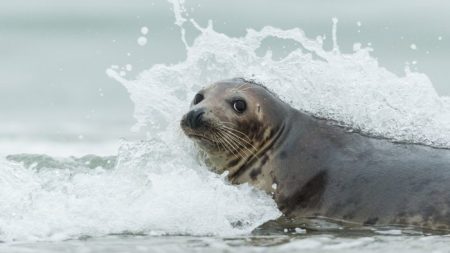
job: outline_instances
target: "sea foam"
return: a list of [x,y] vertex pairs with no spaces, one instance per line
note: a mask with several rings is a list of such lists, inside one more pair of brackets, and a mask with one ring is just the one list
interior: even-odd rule
[[[55,166],[46,160],[29,163],[0,160],[1,175],[0,180],[0,241],[31,240],[56,240],[121,233],[141,234],[237,235],[249,233],[264,222],[279,217],[280,213],[270,196],[247,185],[232,186],[221,176],[208,171],[197,156],[196,150],[179,129],[179,120],[186,111],[193,96],[200,88],[219,80],[234,77],[243,77],[253,79],[266,85],[294,107],[317,116],[331,119],[354,130],[399,141],[420,143],[441,147],[450,147],[450,99],[438,96],[426,75],[405,70],[405,76],[398,76],[379,66],[377,60],[370,55],[371,49],[355,44],[353,53],[340,53],[337,37],[337,20],[334,20],[333,49],[324,50],[324,37],[308,38],[300,28],[285,30],[269,26],[258,30],[248,29],[243,37],[234,37],[215,31],[211,21],[206,27],[186,18],[182,1],[171,0],[186,49],[186,60],[172,65],[157,64],[144,71],[134,80],[125,79],[114,69],[107,70],[107,74],[121,83],[128,91],[135,106],[136,129],[144,129],[149,137],[141,142],[123,142],[115,160],[115,166],[89,166],[90,162],[83,163],[62,161],[66,166]],[[261,54],[262,45],[267,38],[293,41],[300,45],[282,58],[275,58],[268,49]],[[200,32],[192,44],[186,43],[183,25],[190,21]]]

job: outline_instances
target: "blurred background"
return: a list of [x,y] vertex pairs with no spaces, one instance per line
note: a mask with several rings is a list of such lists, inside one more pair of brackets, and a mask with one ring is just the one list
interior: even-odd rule
[[[142,138],[142,133],[132,133],[130,129],[134,123],[133,106],[125,89],[117,82],[107,77],[105,70],[111,67],[121,71],[125,78],[132,79],[143,70],[156,63],[177,63],[185,58],[185,50],[180,38],[179,28],[175,26],[171,4],[164,0],[79,0],[75,1],[51,0],[16,0],[0,2],[0,153],[42,153],[58,155],[105,154],[115,154],[119,138],[134,139]],[[399,75],[403,75],[405,66],[428,75],[440,96],[450,96],[450,25],[450,2],[443,0],[414,1],[406,0],[389,1],[329,0],[282,0],[230,0],[222,1],[200,0],[187,0],[186,9],[190,17],[204,27],[211,18],[216,30],[231,36],[243,36],[248,28],[259,29],[267,25],[288,29],[297,27],[303,29],[308,37],[327,36],[326,47],[331,48],[332,17],[338,18],[338,43],[342,52],[352,53],[353,43],[359,42],[374,49],[373,56],[379,59],[380,65]],[[192,27],[188,27],[188,41],[195,39],[196,33]]]

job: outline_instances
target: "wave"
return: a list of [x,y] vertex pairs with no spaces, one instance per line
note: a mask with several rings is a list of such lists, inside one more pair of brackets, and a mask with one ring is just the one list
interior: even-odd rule
[[[324,50],[324,37],[308,38],[300,28],[285,30],[269,26],[258,30],[248,29],[244,37],[231,37],[215,31],[211,22],[205,28],[186,17],[182,2],[171,0],[186,49],[186,59],[180,63],[168,65],[158,64],[143,72],[134,80],[127,80],[110,68],[106,73],[123,84],[135,105],[136,129],[147,131],[148,140],[136,142],[123,142],[116,157],[101,157],[93,156],[59,159],[47,156],[17,155],[0,160],[0,198],[0,241],[58,240],[120,233],[143,234],[233,235],[247,234],[260,225],[281,215],[271,197],[247,185],[232,186],[221,176],[208,171],[190,142],[184,137],[179,128],[179,120],[186,111],[194,95],[201,87],[218,80],[240,76],[263,83],[296,108],[337,122],[358,131],[399,141],[419,143],[446,148],[450,148],[450,98],[438,96],[426,75],[408,70],[400,77],[379,66],[377,60],[370,55],[371,48],[364,48],[356,42],[353,53],[341,53],[337,41],[337,19],[333,22],[333,49]],[[263,46],[270,37],[281,44],[294,41],[297,46],[281,57],[277,57]],[[186,42],[184,26],[190,21],[200,33],[191,45]]]

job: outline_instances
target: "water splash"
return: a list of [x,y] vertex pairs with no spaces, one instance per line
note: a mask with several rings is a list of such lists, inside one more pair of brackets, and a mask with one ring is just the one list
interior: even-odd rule
[[0,195],[2,199],[0,206],[0,241],[11,241],[61,240],[86,236],[98,236],[124,233],[162,235],[168,234],[185,235],[229,235],[248,234],[262,222],[279,217],[279,213],[274,203],[269,197],[247,185],[237,187],[227,184],[221,176],[208,172],[206,168],[192,169],[199,167],[194,159],[172,161],[170,156],[174,157],[179,150],[174,150],[157,141],[147,141],[136,143],[123,143],[117,159],[117,166],[113,168],[107,166],[113,158],[87,157],[70,161],[23,155],[9,158],[22,162],[20,164],[0,160],[2,175],[0,179]]
[[[401,141],[417,142],[442,147],[450,147],[450,98],[438,97],[429,79],[423,74],[405,71],[405,76],[399,77],[379,66],[377,60],[370,56],[371,49],[355,44],[353,54],[340,53],[337,41],[337,20],[333,20],[333,50],[328,51],[323,48],[324,37],[307,38],[301,29],[284,30],[269,26],[259,30],[248,29],[244,37],[231,37],[215,31],[211,21],[206,28],[184,17],[183,1],[172,0],[177,24],[181,30],[181,39],[186,45],[187,57],[183,62],[171,65],[156,64],[133,80],[126,80],[112,68],[106,72],[126,87],[135,106],[136,128],[146,129],[150,138],[142,142],[122,144],[113,169],[102,165],[92,167],[79,161],[86,160],[64,161],[44,160],[39,163],[25,163],[29,157],[16,158],[23,164],[0,160],[1,175],[0,180],[0,241],[25,240],[56,240],[127,232],[156,234],[229,235],[248,233],[267,220],[277,218],[280,214],[271,198],[247,185],[231,186],[220,176],[210,173],[197,159],[195,150],[179,131],[179,121],[194,94],[203,86],[218,80],[238,76],[257,79],[279,94],[294,107],[321,117],[329,118],[360,131]],[[267,37],[298,42],[300,46],[280,59],[274,59],[271,52],[258,53]],[[191,46],[186,43],[183,24],[190,22],[201,32]],[[56,166],[60,161],[65,166]]]
[[[297,28],[288,30],[267,26],[258,31],[251,29],[242,37],[231,37],[215,31],[210,20],[207,27],[202,27],[193,20],[189,20],[201,33],[190,46],[186,44],[187,56],[185,61],[172,65],[158,64],[141,73],[136,80],[125,80],[110,69],[107,73],[126,87],[135,105],[136,129],[146,127],[151,133],[175,133],[179,119],[186,110],[193,95],[202,87],[218,80],[241,76],[259,81],[280,95],[295,108],[311,113],[317,116],[334,120],[357,131],[398,141],[415,143],[450,148],[450,109],[449,98],[438,95],[428,77],[424,74],[413,72],[406,68],[404,76],[398,76],[379,66],[378,61],[370,55],[372,48],[362,48],[361,44],[355,43],[353,53],[345,54],[340,52],[337,41],[337,20],[333,18],[333,49],[327,52],[323,46],[324,37],[313,39],[307,38],[302,30]],[[257,53],[267,38],[275,38],[281,43],[288,40],[296,42],[299,46],[282,59],[273,59],[271,50],[262,55]],[[184,9],[176,5],[184,2],[172,0],[177,19],[176,24],[180,26],[183,41],[185,33],[183,26],[187,19],[183,17]]]

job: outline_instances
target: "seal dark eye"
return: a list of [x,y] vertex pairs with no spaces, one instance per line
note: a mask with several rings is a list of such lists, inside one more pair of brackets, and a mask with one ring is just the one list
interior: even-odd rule
[[241,113],[245,111],[246,109],[246,102],[242,100],[235,100],[233,103],[233,109],[237,112]]
[[194,98],[193,103],[195,105],[202,101],[204,98],[205,97],[201,94],[196,94]]

